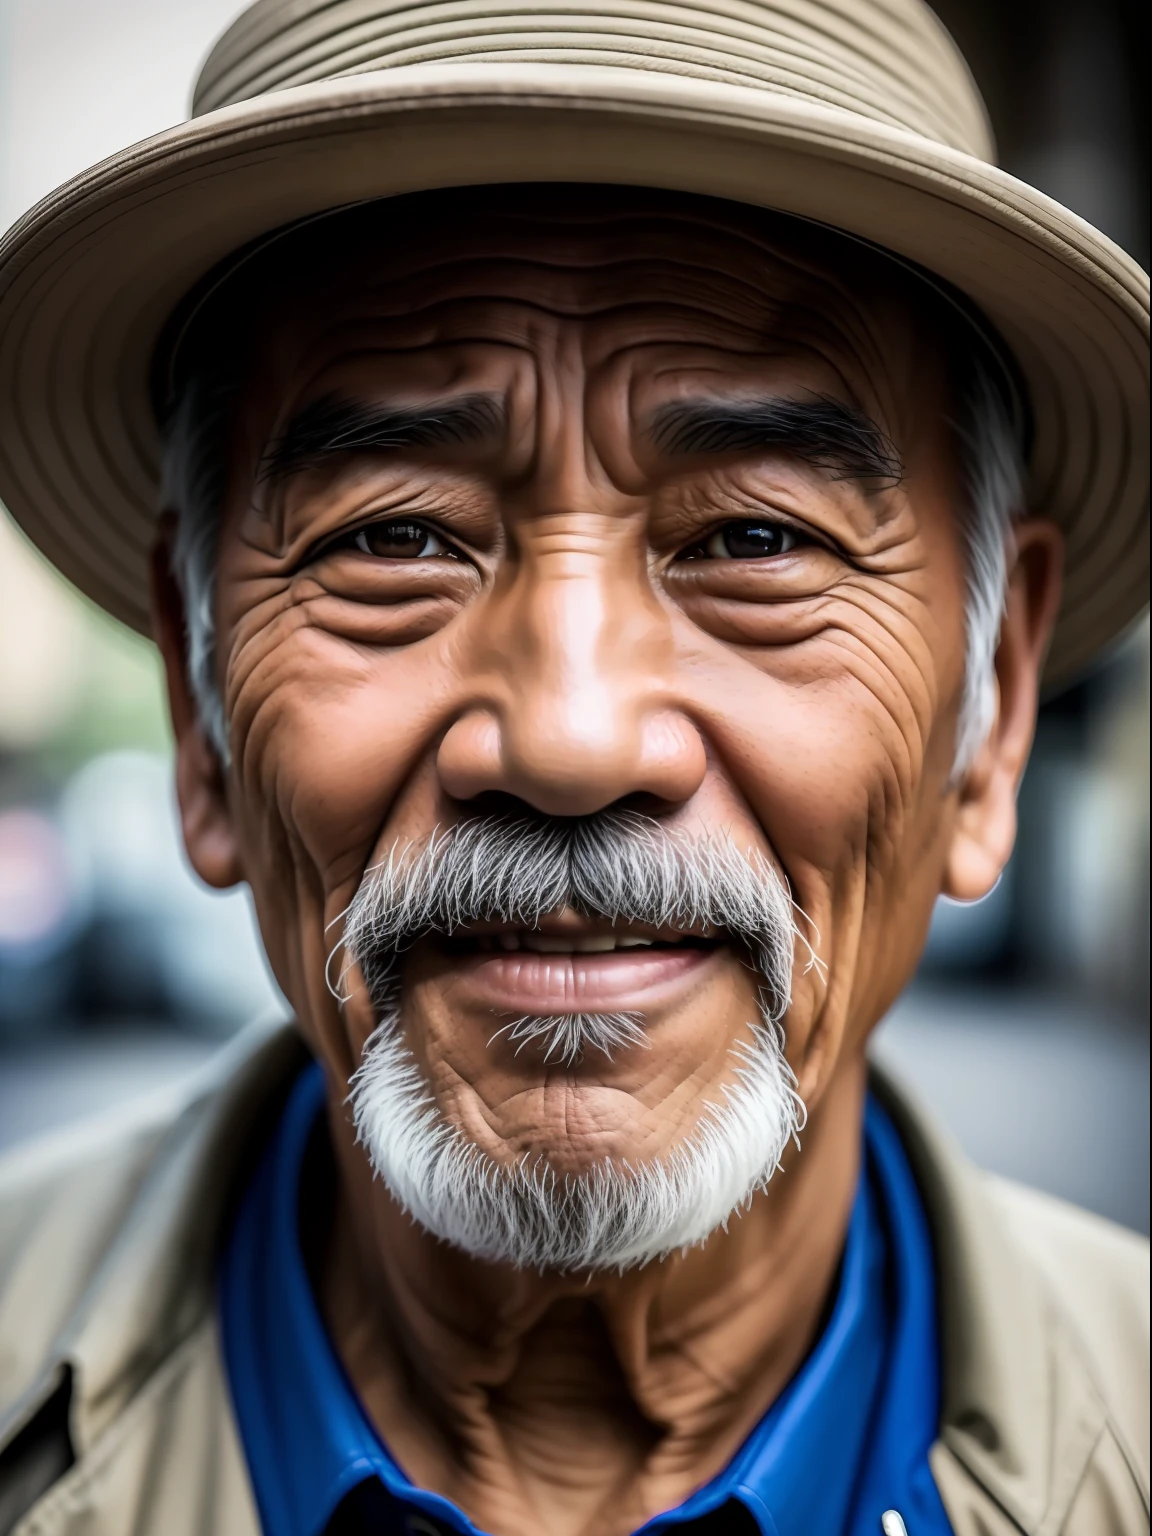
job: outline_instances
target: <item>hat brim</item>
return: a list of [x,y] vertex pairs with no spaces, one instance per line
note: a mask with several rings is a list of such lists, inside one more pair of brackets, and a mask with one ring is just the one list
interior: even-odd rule
[[1141,614],[1148,595],[1148,280],[1136,263],[1092,227],[1045,196],[978,159],[853,114],[746,87],[610,66],[485,62],[401,67],[283,90],[210,113],[124,151],[64,185],[27,214],[0,243],[0,495],[19,524],[53,564],[97,603],[140,632],[149,633],[147,566],[158,508],[159,440],[149,390],[155,342],[177,303],[220,259],[266,231],[328,207],[419,190],[529,181],[634,185],[712,195],[812,218],[885,247],[947,279],[983,309],[1012,349],[1028,386],[1034,426],[1030,508],[1059,522],[1066,537],[1065,594],[1045,676],[1053,684],[1080,671]]

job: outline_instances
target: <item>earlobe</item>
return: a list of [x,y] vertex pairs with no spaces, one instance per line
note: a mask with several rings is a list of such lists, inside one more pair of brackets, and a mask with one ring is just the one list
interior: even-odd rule
[[219,758],[197,725],[176,746],[176,785],[185,848],[193,868],[205,883],[217,889],[228,889],[244,878]]
[[994,759],[989,742],[985,744],[963,783],[941,885],[941,894],[959,902],[975,902],[988,895],[996,884],[1012,852],[1017,829],[1016,800],[1017,781],[1004,773],[1002,764]]
[[1060,602],[1062,536],[1053,523],[1035,518],[1017,526],[1014,555],[1008,574],[1000,639],[995,661],[996,707],[993,724],[958,789],[958,802],[940,893],[959,901],[978,901],[993,889],[1011,854],[1017,830],[1016,798],[1033,740],[1043,664]]
[[186,853],[195,871],[209,886],[224,890],[244,878],[220,760],[200,726],[195,702],[188,683],[183,598],[171,571],[169,530],[162,522],[160,539],[151,554],[151,585],[153,632],[164,663],[171,722],[175,740],[176,786]]

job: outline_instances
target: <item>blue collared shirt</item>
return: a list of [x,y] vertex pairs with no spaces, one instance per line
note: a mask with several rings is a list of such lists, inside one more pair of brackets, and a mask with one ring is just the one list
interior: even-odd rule
[[[880,1536],[883,1512],[900,1512],[910,1536],[950,1536],[951,1529],[929,1470],[927,1451],[937,1435],[939,1372],[933,1256],[923,1207],[897,1133],[881,1107],[871,1099],[866,1110],[864,1166],[849,1226],[835,1301],[823,1332],[803,1365],[724,1471],[679,1506],[655,1516],[641,1528],[645,1536],[689,1536],[691,1522],[737,1502],[764,1536]],[[325,1097],[320,1070],[311,1065],[298,1080],[239,1210],[219,1271],[219,1302],[227,1375],[265,1536],[322,1536],[345,1497],[362,1483],[378,1480],[375,1531],[433,1530],[482,1536],[457,1505],[408,1481],[367,1418],[328,1337],[313,1295],[298,1236],[299,1189],[304,1157]]]

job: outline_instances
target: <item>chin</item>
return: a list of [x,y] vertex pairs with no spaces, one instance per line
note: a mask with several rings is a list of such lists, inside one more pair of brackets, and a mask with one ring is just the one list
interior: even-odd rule
[[[632,1095],[600,1085],[581,1087],[568,1076],[558,1090],[564,1098],[552,1111],[550,1085],[537,1086],[529,1096],[538,1111],[542,1094],[549,1112],[525,1119],[505,1142],[519,1152],[497,1158],[443,1112],[394,1020],[385,1020],[370,1040],[350,1088],[357,1136],[391,1197],[430,1235],[482,1261],[541,1271],[568,1272],[633,1269],[703,1243],[773,1178],[789,1140],[798,1137],[805,1114],[775,1028],[757,1027],[750,1042],[735,1047],[732,1081],[699,1099],[694,1120],[681,1137],[657,1154],[641,1153],[643,1130]],[[573,1108],[587,1127],[573,1132]]]

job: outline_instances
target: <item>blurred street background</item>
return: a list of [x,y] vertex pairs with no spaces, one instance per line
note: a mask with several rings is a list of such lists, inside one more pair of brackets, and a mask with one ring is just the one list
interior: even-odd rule
[[[133,1098],[173,1087],[248,1019],[284,1005],[265,967],[245,893],[210,894],[189,874],[177,837],[159,667],[149,645],[97,612],[46,567],[0,510],[0,1148],[79,1117],[106,1115]],[[1148,1231],[1149,646],[1147,621],[1093,675],[1045,706],[1022,797],[1019,849],[995,893],[975,908],[941,903],[919,977],[876,1037],[876,1054],[917,1087],[978,1161]],[[1085,215],[1148,266],[1146,9],[1129,0],[943,0],[935,7],[966,53],[991,109],[1003,164]],[[98,158],[183,118],[198,61],[241,6],[229,0],[0,0],[0,227],[5,227],[52,187]]]

